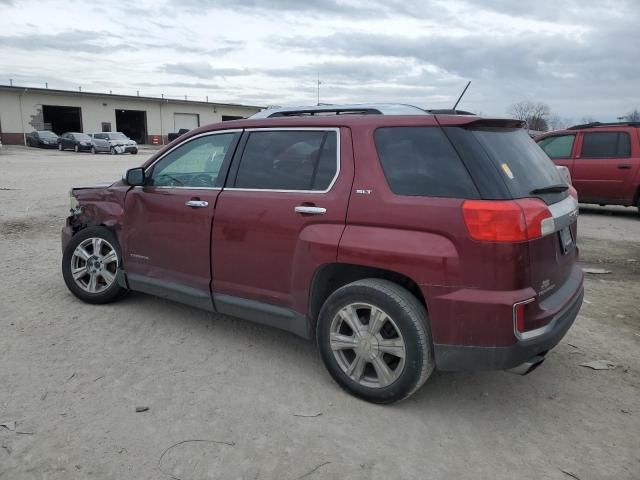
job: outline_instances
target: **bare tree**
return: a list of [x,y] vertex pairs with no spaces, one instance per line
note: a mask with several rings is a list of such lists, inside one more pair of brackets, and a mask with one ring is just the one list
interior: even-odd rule
[[550,115],[547,121],[548,126],[550,130],[558,130],[566,128],[569,125],[567,121],[556,114],[551,114],[553,115]]
[[635,109],[628,113],[624,118],[626,121],[631,122],[640,122],[640,112],[636,107]]
[[547,120],[551,113],[549,106],[541,102],[522,101],[512,105],[509,109],[509,113],[515,118],[525,122],[527,129],[545,131],[549,128]]

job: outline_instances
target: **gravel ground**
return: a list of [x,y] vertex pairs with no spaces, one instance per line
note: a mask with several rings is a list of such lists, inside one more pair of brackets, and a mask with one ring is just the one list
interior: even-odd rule
[[[279,479],[479,479],[640,479],[640,247],[640,218],[635,210],[618,208],[583,208],[580,219],[580,248],[585,266],[609,269],[611,274],[586,276],[586,301],[574,327],[539,369],[524,378],[504,372],[435,374],[415,396],[395,406],[373,406],[343,393],[324,371],[313,345],[286,333],[136,293],[111,306],[91,306],[79,302],[67,290],[61,278],[59,233],[67,210],[69,186],[117,178],[125,168],[141,163],[150,152],[119,157],[4,147],[0,161],[0,423],[16,421],[15,432],[0,426],[0,479]],[[603,359],[616,363],[616,369],[596,371],[579,366],[581,362]],[[147,412],[135,413],[138,406],[150,407]]]

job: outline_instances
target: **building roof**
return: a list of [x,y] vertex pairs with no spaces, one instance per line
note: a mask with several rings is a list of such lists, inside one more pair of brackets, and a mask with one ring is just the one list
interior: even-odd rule
[[0,91],[21,92],[29,92],[41,94],[58,95],[68,95],[82,97],[109,98],[116,98],[128,100],[147,101],[176,104],[206,105],[211,106],[241,107],[257,109],[263,109],[263,106],[230,103],[187,100],[172,98],[153,97],[132,95],[128,95],[83,91],[63,90],[57,89],[26,87],[20,86],[0,85]]

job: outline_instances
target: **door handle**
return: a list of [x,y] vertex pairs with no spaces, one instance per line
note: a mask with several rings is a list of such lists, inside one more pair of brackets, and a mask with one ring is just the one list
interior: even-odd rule
[[301,206],[296,206],[294,210],[297,213],[311,215],[322,215],[326,213],[326,208],[313,206],[303,205],[299,205]]
[[619,169],[628,170],[632,168],[632,165],[628,164],[619,164],[617,168]]
[[199,208],[203,208],[208,206],[208,202],[207,201],[195,200],[190,200],[185,203],[186,206],[190,207]]

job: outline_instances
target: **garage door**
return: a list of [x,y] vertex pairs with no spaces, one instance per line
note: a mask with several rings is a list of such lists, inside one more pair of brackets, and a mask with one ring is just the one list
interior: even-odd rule
[[177,132],[181,129],[186,129],[190,130],[199,127],[199,114],[178,113],[174,113],[174,131]]

